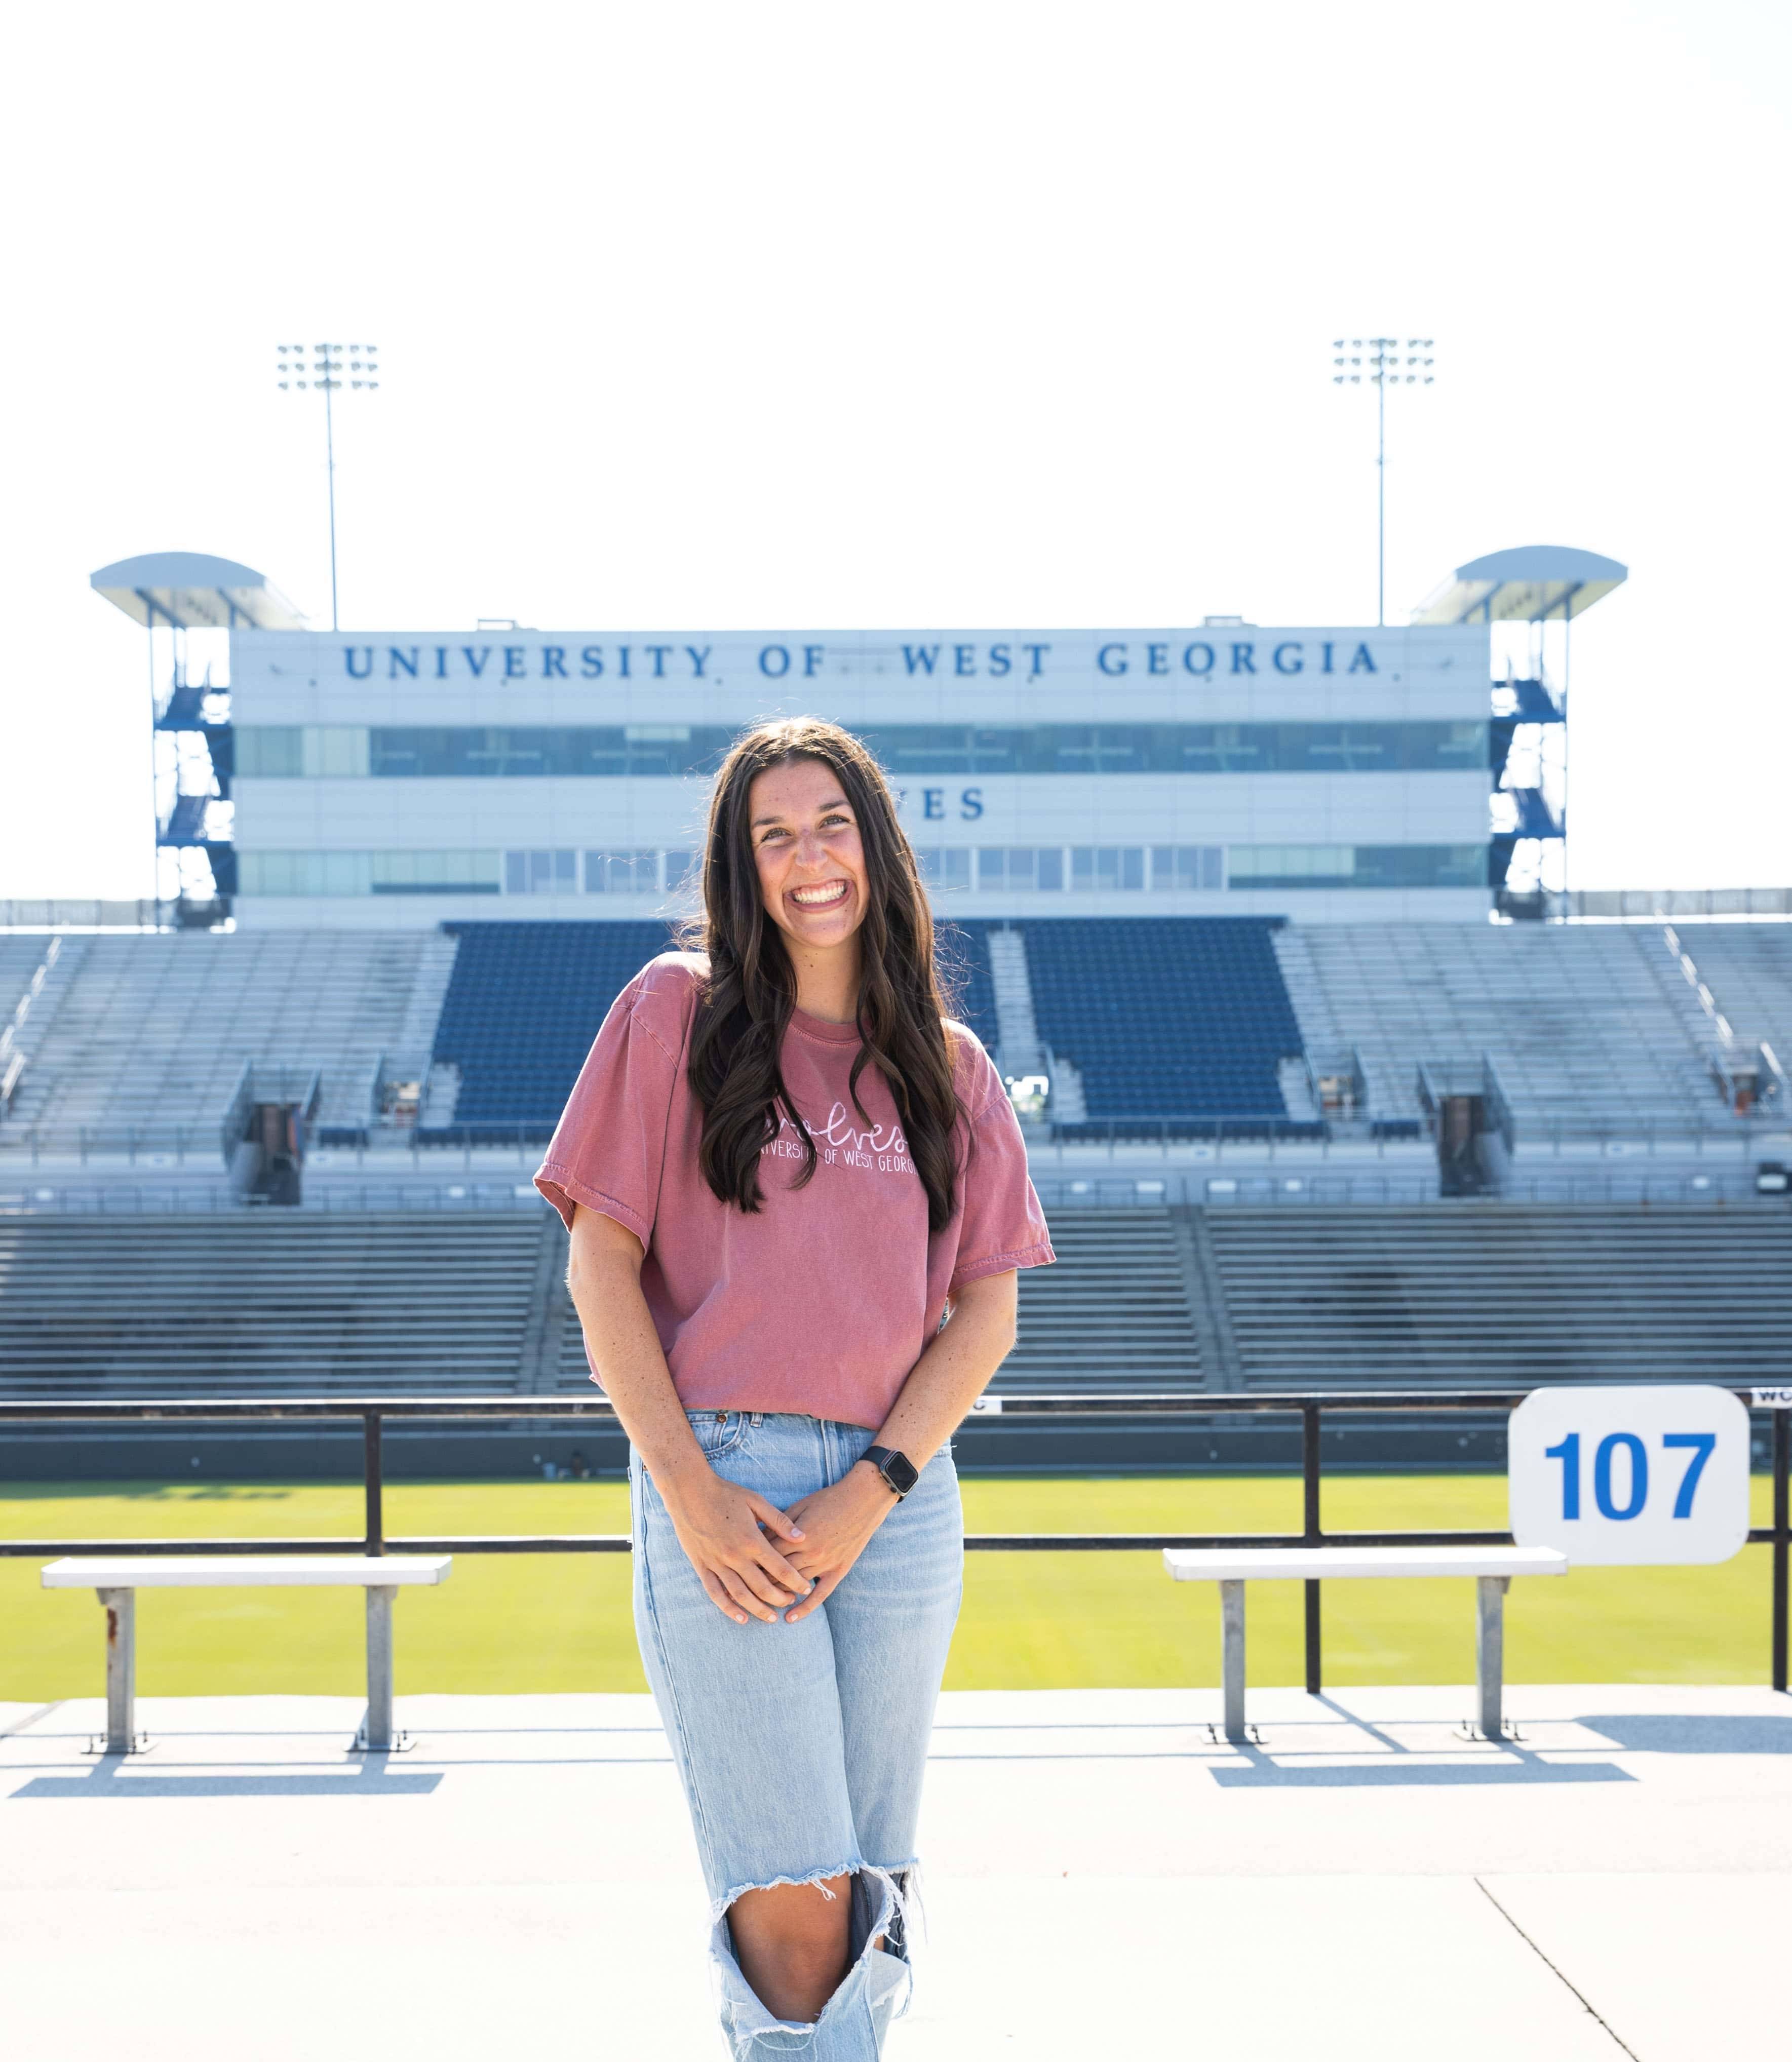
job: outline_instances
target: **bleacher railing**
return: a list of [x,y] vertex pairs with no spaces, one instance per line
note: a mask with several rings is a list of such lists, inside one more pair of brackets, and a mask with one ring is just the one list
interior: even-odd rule
[[[617,1422],[613,1406],[603,1397],[520,1398],[512,1396],[471,1399],[365,1398],[70,1402],[51,1399],[0,1401],[0,1424],[70,1423],[95,1428],[127,1422],[359,1422],[362,1430],[364,1531],[357,1538],[0,1539],[0,1557],[90,1555],[400,1553],[628,1553],[632,1543],[627,1533],[423,1536],[391,1535],[385,1530],[383,1432],[387,1422],[466,1421],[523,1424],[553,1420]],[[1004,1421],[1040,1418],[1298,1416],[1301,1434],[1302,1529],[1297,1533],[968,1534],[966,1549],[984,1551],[1156,1551],[1165,1548],[1507,1545],[1509,1530],[1329,1531],[1321,1525],[1322,1424],[1325,1415],[1475,1416],[1512,1411],[1531,1390],[1487,1390],[1092,1395],[1063,1393],[1001,1396]],[[1788,1690],[1789,1574],[1792,1559],[1792,1410],[1754,1410],[1750,1389],[1733,1389],[1752,1416],[1770,1421],[1772,1522],[1750,1530],[1748,1544],[1767,1546],[1771,1554],[1770,1683],[1777,1692]],[[1305,1684],[1309,1695],[1322,1690],[1321,1584],[1304,1583]]]

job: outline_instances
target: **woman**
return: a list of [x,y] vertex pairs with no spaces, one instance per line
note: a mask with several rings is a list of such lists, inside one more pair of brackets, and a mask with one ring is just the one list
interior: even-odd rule
[[821,2062],[873,2058],[909,1987],[904,1915],[928,1736],[960,1594],[963,1522],[948,1438],[1014,1342],[1017,1270],[1053,1258],[1003,1084],[972,1033],[944,1015],[928,904],[883,774],[858,740],[832,724],[804,717],[764,725],[736,744],[714,784],[703,872],[704,953],[661,955],[622,993],[603,1025],[535,1180],[571,1230],[570,1283],[592,1368],[631,1438],[635,1619],[644,1663],[680,1769],[711,1895],[724,2028],[740,2061],[796,2052]]

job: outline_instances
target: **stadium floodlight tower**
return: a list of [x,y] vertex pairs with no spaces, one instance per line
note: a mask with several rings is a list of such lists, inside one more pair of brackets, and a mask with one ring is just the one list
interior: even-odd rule
[[[1541,917],[1547,889],[1566,888],[1566,799],[1570,626],[1574,620],[1627,580],[1627,568],[1614,560],[1570,548],[1533,545],[1493,553],[1464,564],[1412,613],[1414,625],[1523,624],[1529,628],[1521,670],[1508,654],[1504,677],[1493,681],[1489,757],[1493,792],[1489,880],[1501,912],[1513,917]],[[1547,664],[1547,628],[1553,622],[1562,625],[1559,672]]]
[[[194,552],[142,555],[102,568],[90,575],[90,586],[146,629],[152,708],[153,811],[158,856],[157,899],[174,905],[176,921],[185,928],[203,928],[228,917],[237,885],[231,791],[235,757],[227,680],[214,681],[209,662],[197,681],[190,676],[186,633],[243,627],[273,630],[303,629],[306,620],[260,573],[234,561]],[[158,630],[166,632],[166,667],[158,666]]]
[[1333,339],[1333,384],[1372,384],[1376,389],[1377,405],[1377,627],[1385,627],[1385,399],[1389,387],[1435,384],[1433,339],[1376,337]]
[[[355,391],[375,391],[379,386],[376,345],[322,343],[310,347],[282,343],[277,346],[276,381],[282,391],[322,391],[326,431],[332,632],[339,629],[336,524],[334,490],[333,395],[346,386]],[[342,376],[345,371],[352,375],[345,380]]]

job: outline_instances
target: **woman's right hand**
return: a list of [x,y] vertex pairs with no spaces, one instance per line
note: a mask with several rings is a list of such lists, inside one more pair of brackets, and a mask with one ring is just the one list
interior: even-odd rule
[[801,1542],[804,1534],[784,1513],[760,1494],[716,1474],[706,1463],[662,1495],[681,1545],[712,1601],[736,1623],[745,1624],[749,1615],[767,1623],[777,1623],[786,1608],[808,1594],[813,1585],[781,1557],[772,1541]]

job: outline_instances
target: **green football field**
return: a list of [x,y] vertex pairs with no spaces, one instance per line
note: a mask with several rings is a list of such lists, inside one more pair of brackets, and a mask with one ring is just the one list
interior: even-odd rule
[[[968,1557],[964,1604],[946,1679],[948,1688],[1211,1686],[1218,1681],[1218,1603],[1214,1585],[1171,1583],[1157,1554],[976,1554]],[[627,1691],[644,1689],[630,1623],[627,1556],[460,1555],[445,1587],[407,1592],[397,1604],[397,1688],[403,1692]],[[1764,1683],[1769,1665],[1769,1550],[1758,1546],[1717,1567],[1587,1571],[1515,1583],[1508,1608],[1507,1678],[1514,1682]],[[138,1603],[138,1688],[145,1695],[359,1692],[364,1683],[360,1596],[337,1591],[143,1591]],[[360,1518],[358,1485],[0,1485],[0,1534],[13,1538],[355,1535]],[[968,1530],[991,1532],[1298,1530],[1299,1481],[1278,1478],[972,1478],[964,1483]],[[1328,1583],[1325,1593],[1325,1674],[1329,1685],[1465,1683],[1473,1679],[1471,1585],[1464,1580]],[[102,1623],[91,1592],[42,1591],[36,1560],[0,1558],[0,1700],[34,1702],[102,1693]],[[386,1524],[392,1534],[625,1531],[628,1520],[623,1483],[389,1484]],[[1501,1476],[1342,1476],[1326,1484],[1324,1522],[1335,1529],[1493,1528],[1505,1522]],[[1302,1676],[1298,1585],[1253,1585],[1250,1610],[1249,1676],[1260,1684],[1297,1683]],[[1769,1484],[1756,1479],[1756,1523],[1767,1522]]]

